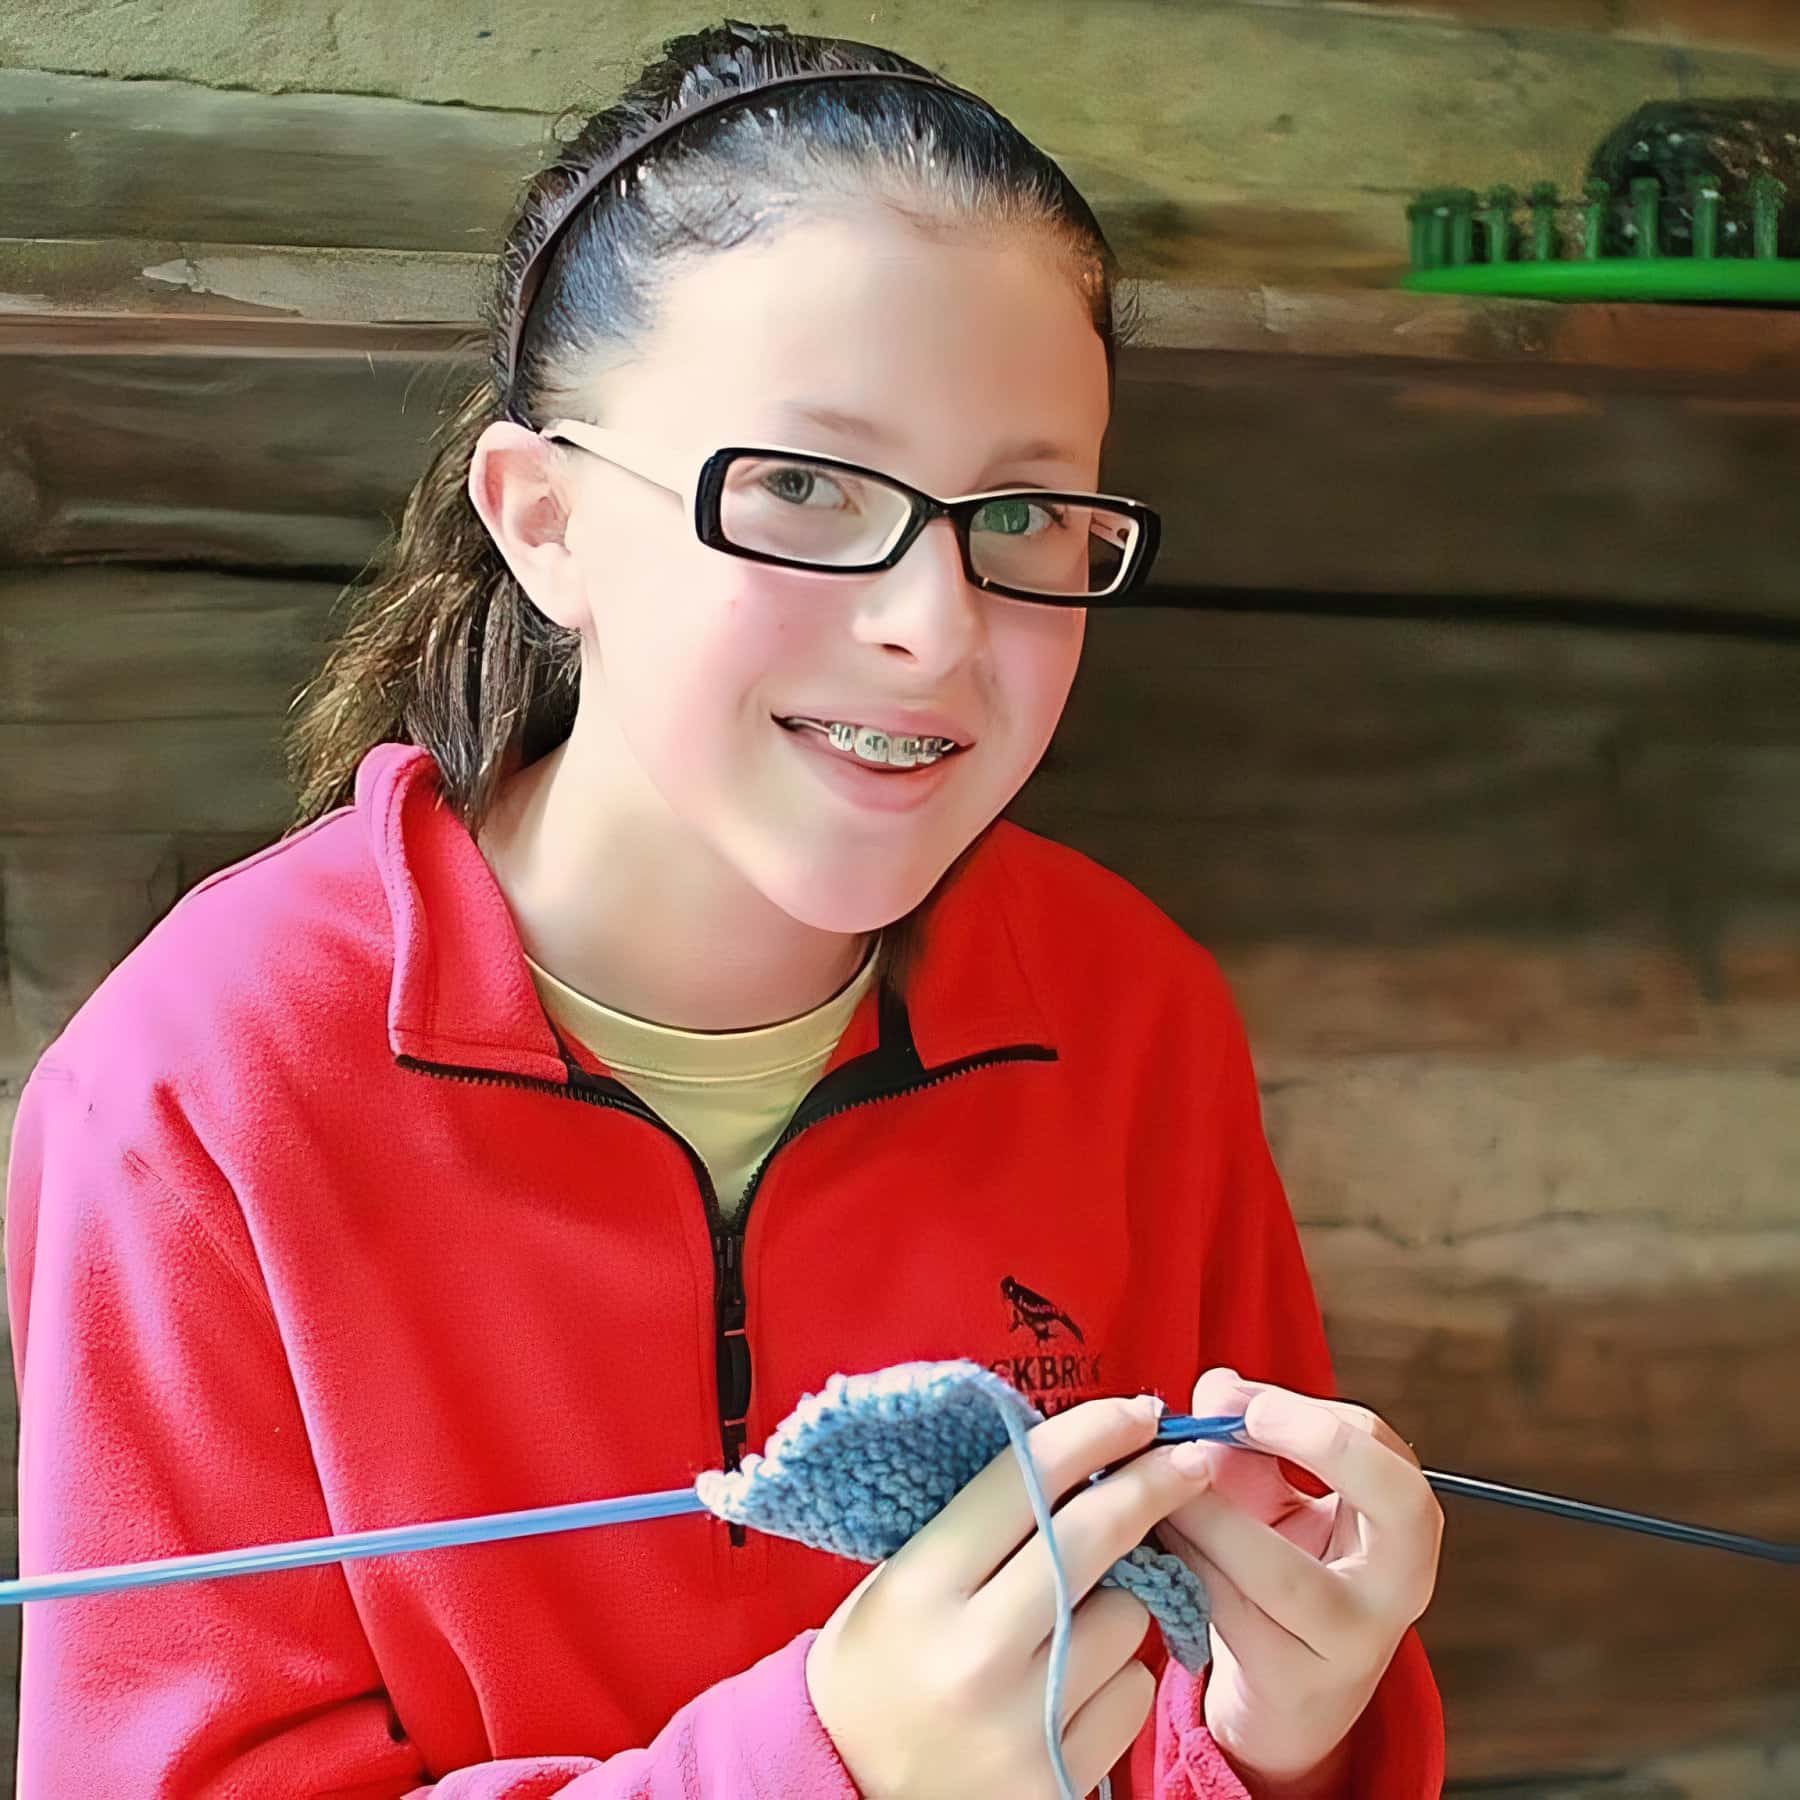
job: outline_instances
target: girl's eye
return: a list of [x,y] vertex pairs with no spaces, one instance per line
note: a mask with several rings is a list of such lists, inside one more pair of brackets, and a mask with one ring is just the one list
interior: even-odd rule
[[973,529],[1014,537],[1038,536],[1065,523],[1065,509],[1047,502],[1034,502],[1019,497],[990,501],[978,511],[973,520]]
[[761,485],[776,498],[797,506],[817,505],[827,507],[848,504],[849,497],[838,482],[821,470],[801,465],[781,465],[766,471],[761,478]]

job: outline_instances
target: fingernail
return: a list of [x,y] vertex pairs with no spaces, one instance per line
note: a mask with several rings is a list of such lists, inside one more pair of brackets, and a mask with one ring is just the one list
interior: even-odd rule
[[1246,1410],[1246,1424],[1252,1434],[1261,1437],[1273,1437],[1296,1449],[1311,1450],[1325,1449],[1333,1437],[1335,1424],[1330,1415],[1321,1409],[1285,1392],[1275,1391],[1254,1396]]
[[1148,1393],[1140,1393],[1133,1402],[1133,1407],[1138,1416],[1150,1422],[1159,1421],[1166,1410],[1166,1403],[1159,1395]]

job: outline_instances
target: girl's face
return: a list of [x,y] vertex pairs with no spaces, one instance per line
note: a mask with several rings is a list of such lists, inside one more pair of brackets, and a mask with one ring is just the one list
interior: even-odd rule
[[[569,751],[600,806],[630,811],[640,844],[665,847],[671,876],[693,849],[724,864],[795,920],[826,931],[862,934],[909,913],[1023,784],[1050,742],[1078,664],[1086,613],[988,596],[967,584],[951,523],[933,521],[894,568],[876,575],[829,575],[757,564],[702,546],[678,496],[597,458],[566,450],[565,617],[584,636],[580,716]],[[881,207],[857,217],[814,219],[694,263],[671,278],[655,329],[636,359],[605,374],[589,416],[638,441],[702,458],[724,444],[769,444],[839,455],[944,497],[1009,485],[1093,490],[1108,409],[1104,350],[1070,272],[1041,246],[924,234]],[[962,749],[911,770],[870,766],[794,718],[955,740]]]

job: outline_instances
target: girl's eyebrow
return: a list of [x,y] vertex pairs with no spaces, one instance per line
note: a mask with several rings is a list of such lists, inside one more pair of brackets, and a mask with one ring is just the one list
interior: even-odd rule
[[790,403],[783,408],[784,413],[799,421],[846,435],[862,438],[884,449],[899,448],[898,437],[887,428],[862,416],[820,404]]
[[[782,408],[784,415],[798,421],[864,440],[884,450],[892,450],[901,447],[896,434],[875,421],[834,407],[804,403],[790,403]],[[993,455],[987,466],[989,470],[1009,464],[1050,461],[1080,464],[1082,460],[1071,448],[1041,436],[1004,445]]]

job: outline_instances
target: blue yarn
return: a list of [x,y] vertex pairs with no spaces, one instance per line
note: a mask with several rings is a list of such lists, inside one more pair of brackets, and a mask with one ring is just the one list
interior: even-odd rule
[[[1062,1800],[1078,1800],[1063,1752],[1062,1717],[1072,1619],[1072,1605],[1066,1574],[1046,1495],[1029,1446],[1026,1426],[1009,1406],[1001,1411],[1037,1526],[1046,1544],[1051,1565],[1055,1603],[1055,1613],[1045,1687],[1044,1724],[1046,1744]],[[1110,1779],[1102,1777],[1101,1800],[1110,1800]]]
[[[1000,1378],[974,1362],[918,1362],[860,1376],[832,1376],[821,1393],[805,1397],[759,1453],[749,1454],[735,1472],[702,1474],[696,1489],[705,1506],[721,1518],[864,1562],[885,1561],[941,1511],[951,1498],[1010,1444],[1052,1564],[1057,1600],[1044,1705],[1046,1741],[1064,1800],[1077,1800],[1061,1747],[1061,1719],[1072,1608],[1049,1505],[1025,1438],[1042,1415]],[[1209,1661],[1209,1605],[1201,1582],[1180,1559],[1142,1545],[1108,1570],[1102,1582],[1129,1590],[1153,1613],[1176,1659],[1196,1674]]]

